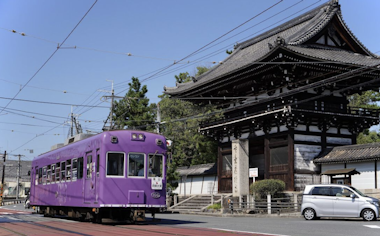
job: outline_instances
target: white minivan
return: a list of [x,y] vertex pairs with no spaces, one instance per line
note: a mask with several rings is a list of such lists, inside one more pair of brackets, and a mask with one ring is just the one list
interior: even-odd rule
[[321,217],[361,217],[365,220],[368,221],[376,220],[379,215],[379,199],[373,198],[365,195],[355,188],[351,186],[336,184],[320,184],[316,185],[307,185],[303,193],[301,212],[306,220],[312,220]]

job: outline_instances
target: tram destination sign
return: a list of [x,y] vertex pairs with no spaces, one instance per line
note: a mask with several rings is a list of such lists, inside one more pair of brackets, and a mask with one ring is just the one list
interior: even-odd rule
[[162,182],[162,178],[160,177],[153,177],[151,180],[151,188],[154,190],[162,190],[163,187]]

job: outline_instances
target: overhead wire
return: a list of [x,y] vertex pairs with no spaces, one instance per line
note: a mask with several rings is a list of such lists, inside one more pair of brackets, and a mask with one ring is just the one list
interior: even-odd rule
[[[8,107],[11,103],[12,101],[16,99],[16,98],[21,92],[35,77],[44,67],[51,59],[56,53],[59,49],[59,47],[57,47],[54,51],[42,65],[32,76],[14,96],[6,105],[5,108],[4,108],[0,110],[0,115],[4,110],[4,109]],[[95,1],[92,5],[80,20],[71,31],[67,36],[62,42],[60,45],[63,45],[66,41],[80,24],[91,10],[94,7],[98,0],[95,0]]]
[[[169,67],[167,66],[166,66],[154,71],[152,75],[147,78],[140,81],[140,82],[147,81],[154,76],[156,76],[153,78],[158,78],[169,74],[187,67],[191,66],[187,64],[188,65],[182,65],[182,67],[173,69],[163,74],[157,74],[167,69]],[[268,26],[261,30],[254,33],[247,37],[251,37],[259,32],[263,31],[274,25],[275,25],[299,13],[311,7],[321,1],[322,0],[319,0],[298,11],[294,13],[289,16],[284,18],[277,22]],[[128,83],[131,81],[129,80],[130,81],[120,83],[114,85],[114,88],[117,88],[123,84]],[[226,48],[224,47],[223,49],[219,49],[215,52],[212,53],[219,53],[219,52],[223,50],[224,52]],[[125,89],[115,94],[118,95],[128,90],[129,89]],[[293,7],[301,2],[301,1],[285,9],[287,10]],[[265,20],[261,21],[260,24],[267,20],[271,18],[271,17]],[[199,63],[199,60],[191,64],[192,65],[196,64],[194,63]],[[90,108],[85,111],[82,114],[92,109],[93,108]],[[281,13],[285,11],[284,10],[277,13],[276,14],[276,15]],[[208,58],[215,55],[208,56],[211,54],[207,54]],[[152,74],[152,72],[145,74],[146,75]],[[191,53],[194,54],[198,54],[197,49],[196,53]],[[139,78],[144,76],[138,76],[138,78]],[[101,103],[96,104],[100,106]],[[202,59],[206,57],[204,56],[203,55]],[[255,24],[256,27],[259,24]],[[241,40],[238,41],[241,41],[245,39],[245,38]],[[210,45],[211,43],[207,44]],[[206,47],[201,47],[204,48]],[[170,67],[172,66],[171,64]]]

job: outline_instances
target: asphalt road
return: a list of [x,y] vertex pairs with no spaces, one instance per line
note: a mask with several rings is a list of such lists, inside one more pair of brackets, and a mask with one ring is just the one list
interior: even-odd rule
[[[124,236],[124,233],[129,234],[133,232],[139,235],[200,235],[236,235],[281,235],[304,236],[320,236],[327,235],[346,236],[350,235],[371,236],[380,235],[380,221],[366,222],[359,219],[324,219],[312,221],[307,221],[300,217],[260,217],[250,216],[246,217],[238,216],[211,216],[179,214],[156,214],[157,221],[153,221],[147,214],[147,222],[142,225],[135,225],[115,223],[109,222],[102,225],[98,225],[87,222],[80,222],[59,218],[44,217],[37,214],[31,214],[32,209],[26,209],[21,205],[0,206],[0,231],[16,224],[23,225],[36,225],[41,227],[34,229],[37,234],[27,232],[22,234],[5,234],[8,235],[38,235],[39,230],[48,229],[54,234],[55,230],[62,233],[62,229],[59,229],[60,225],[76,225],[77,232],[70,231],[68,235],[107,235],[107,233],[103,234],[101,232],[117,232]],[[14,232],[18,230],[22,227],[15,227]]]

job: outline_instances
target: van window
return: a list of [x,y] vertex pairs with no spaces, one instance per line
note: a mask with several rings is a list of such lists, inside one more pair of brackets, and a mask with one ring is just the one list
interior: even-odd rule
[[330,193],[330,187],[314,187],[314,189],[313,189],[311,194],[314,195],[327,196],[331,196]]
[[351,194],[355,194],[352,191],[346,188],[342,187],[332,187],[332,196],[343,197],[350,197]]

